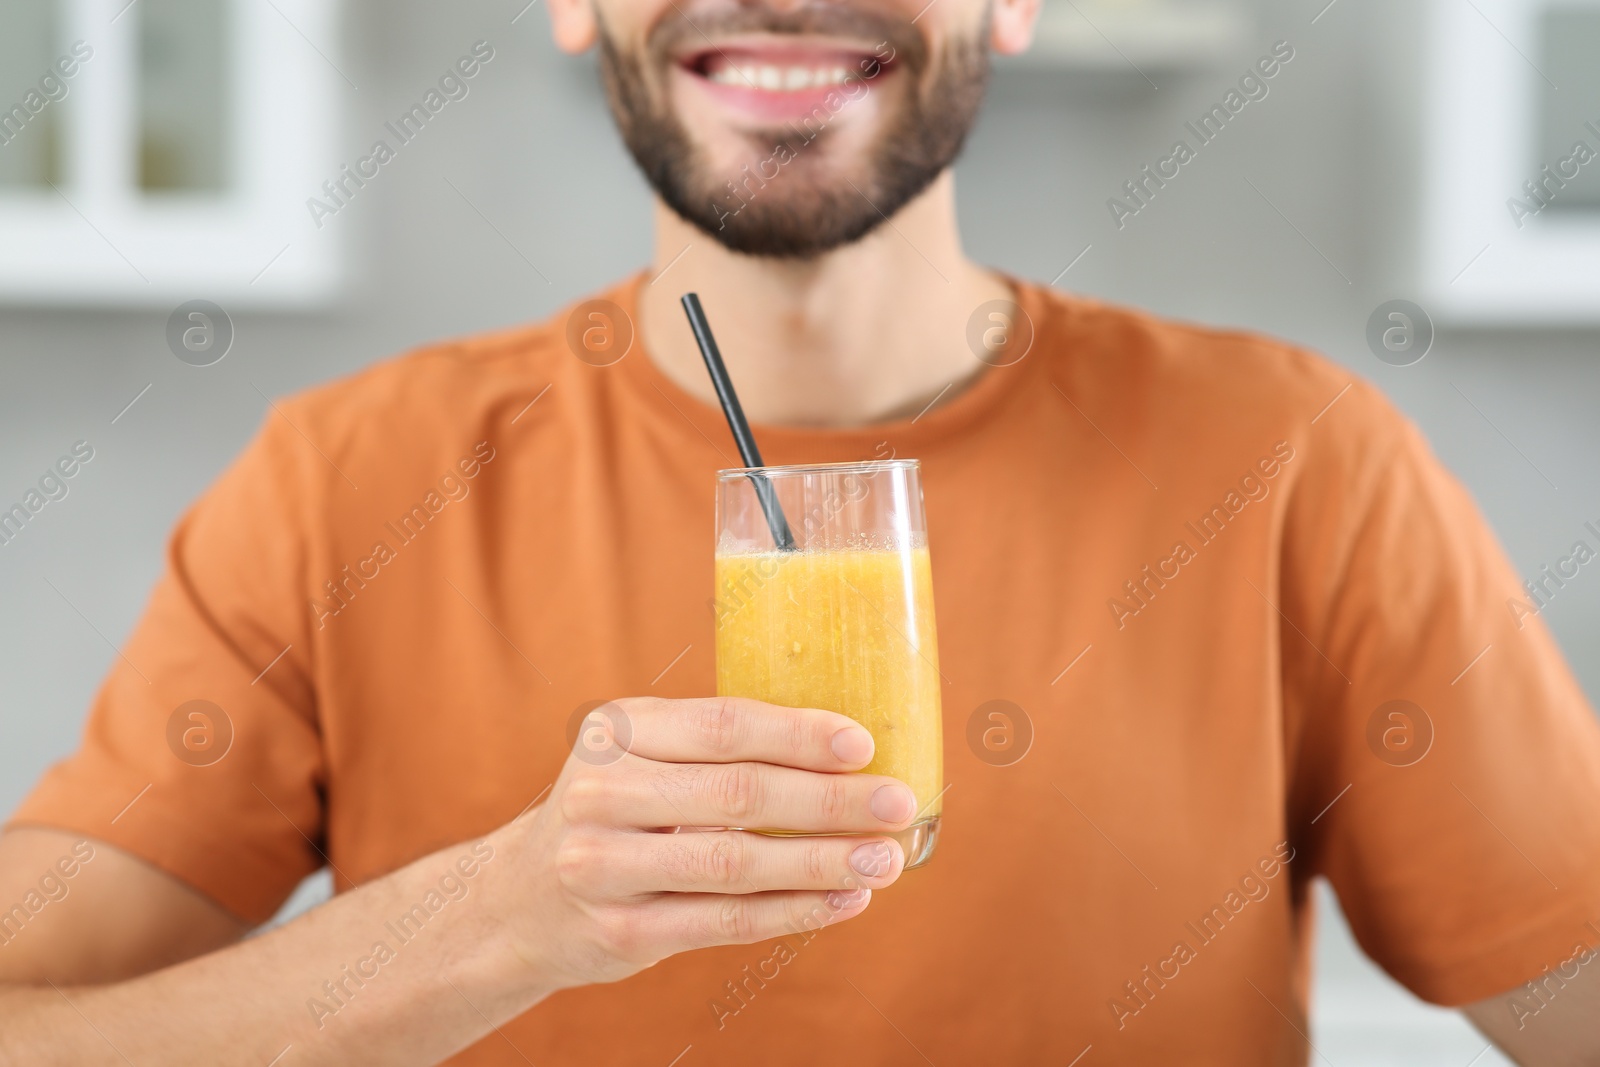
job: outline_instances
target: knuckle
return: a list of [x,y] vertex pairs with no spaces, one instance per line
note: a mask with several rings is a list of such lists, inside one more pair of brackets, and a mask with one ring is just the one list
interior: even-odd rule
[[598,817],[605,807],[607,792],[606,784],[596,775],[591,773],[577,773],[566,785],[559,802],[558,808],[564,819],[570,823],[589,821]]
[[640,921],[635,910],[627,908],[610,908],[596,918],[596,940],[604,953],[613,958],[631,962],[647,957],[643,925]]
[[844,775],[832,775],[827,778],[823,785],[819,800],[820,812],[830,825],[843,822],[851,807],[851,781]]
[[669,848],[662,859],[665,874],[673,885],[688,888],[701,887],[728,888],[739,880],[741,867],[737,847],[727,840],[718,840],[715,835],[698,833],[678,835],[677,847]]
[[702,744],[713,754],[726,755],[733,751],[738,739],[739,721],[739,707],[735,698],[724,697],[699,702],[691,713],[690,722]]
[[556,877],[562,886],[570,892],[581,892],[589,888],[600,858],[597,843],[591,836],[583,834],[568,834],[557,847],[554,863]]
[[708,920],[708,932],[714,941],[725,943],[742,943],[753,940],[753,922],[745,901],[738,897],[728,896],[717,900],[710,909]]
[[718,768],[705,778],[711,804],[735,825],[740,825],[760,809],[761,776],[758,768],[752,764],[730,764]]
[[744,846],[733,836],[723,836],[706,844],[701,867],[703,876],[708,883],[726,889],[735,887],[742,879]]
[[818,732],[807,716],[797,713],[788,716],[785,741],[787,754],[796,762],[810,753],[814,733]]
[[666,698],[651,696],[637,696],[613,700],[609,703],[620,715],[631,723],[654,722],[658,723],[670,721],[675,712],[678,701]]
[[806,841],[801,854],[802,870],[808,886],[822,884],[836,873],[835,867],[834,850],[826,840],[814,839]]

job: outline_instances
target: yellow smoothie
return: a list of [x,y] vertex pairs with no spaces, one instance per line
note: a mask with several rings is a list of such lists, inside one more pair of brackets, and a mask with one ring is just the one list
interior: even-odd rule
[[719,554],[715,561],[718,695],[746,696],[778,705],[832,710],[850,717],[869,730],[876,742],[875,757],[865,771],[896,777],[911,786],[918,800],[918,823],[938,817],[943,786],[941,696],[929,557],[926,547],[904,552],[870,549]]

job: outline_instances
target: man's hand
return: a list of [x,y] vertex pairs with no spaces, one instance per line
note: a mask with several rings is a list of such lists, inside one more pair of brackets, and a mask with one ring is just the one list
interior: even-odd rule
[[[416,937],[333,1009],[307,1010],[366,955],[394,915],[406,913],[460,869],[465,845],[440,851],[344,894],[281,928],[234,944],[244,926],[176,880],[101,842],[72,895],[0,953],[0,1064],[219,1063],[245,1050],[265,1063],[292,1047],[296,1064],[431,1064],[463,1048],[560,988],[622,978],[674,953],[705,946],[756,941],[853,917],[866,908],[871,890],[894,882],[905,862],[899,845],[886,837],[775,838],[726,827],[746,826],[814,833],[887,833],[907,826],[915,816],[912,791],[892,779],[851,773],[871,760],[868,732],[840,715],[736,700],[638,700],[604,706],[618,730],[612,747],[579,744],[544,803],[471,847],[479,863],[470,895],[428,920],[427,937]],[[34,829],[0,837],[0,900],[18,897],[75,837]]]
[[906,828],[917,814],[912,790],[890,777],[849,773],[869,763],[874,749],[870,734],[850,719],[828,711],[785,708],[739,698],[673,700],[638,698],[617,701],[592,711],[577,745],[544,804],[491,836],[513,888],[497,905],[519,957],[558,987],[619,980],[680,951],[709,946],[754,942],[854,917],[867,907],[872,890],[894,882],[904,866],[904,852],[891,837],[771,837],[730,826],[814,834],[883,833]]

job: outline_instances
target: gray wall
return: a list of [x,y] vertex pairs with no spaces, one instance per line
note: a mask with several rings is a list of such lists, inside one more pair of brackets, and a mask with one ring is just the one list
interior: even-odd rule
[[[16,498],[78,437],[92,441],[97,458],[0,559],[0,808],[10,810],[47,763],[72,749],[88,701],[158,572],[163,537],[175,516],[223,467],[261,420],[265,399],[341,374],[425,340],[534,319],[642,264],[648,255],[648,197],[613,135],[588,62],[560,58],[549,43],[543,4],[510,25],[523,0],[359,0],[348,13],[345,68],[362,88],[329,105],[348,108],[343,154],[355,153],[477,38],[488,38],[499,53],[463,102],[453,105],[330,226],[347,227],[361,276],[333,311],[306,315],[236,314],[237,342],[224,362],[201,371],[176,361],[163,344],[165,313],[0,309],[0,499]],[[965,238],[978,259],[1048,282],[1087,245],[1093,245],[1061,285],[1185,318],[1261,329],[1311,345],[1381,384],[1423,427],[1443,459],[1475,492],[1522,574],[1554,560],[1600,515],[1600,427],[1590,414],[1600,391],[1595,332],[1443,332],[1420,365],[1389,368],[1366,351],[1363,325],[1377,303],[1407,291],[1419,108],[1415,10],[1344,0],[1310,25],[1319,4],[1273,2],[1235,64],[1186,77],[1150,70],[1159,92],[1137,74],[1075,75],[1003,72],[958,174]],[[1258,101],[1120,233],[1104,203],[1277,38],[1290,39],[1299,54]],[[1583,574],[1545,613],[1592,698],[1600,695],[1600,575]],[[1380,998],[1396,998],[1336,939],[1340,981]],[[545,275],[547,284],[445,182],[454,182]],[[1252,182],[1322,251],[1313,250],[1245,180]],[[113,425],[110,420],[148,383],[153,387]]]

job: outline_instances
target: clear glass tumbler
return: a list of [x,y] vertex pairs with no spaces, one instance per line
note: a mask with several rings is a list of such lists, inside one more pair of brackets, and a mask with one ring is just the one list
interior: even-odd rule
[[875,757],[865,771],[896,777],[913,788],[919,808],[915,822],[898,836],[910,868],[928,862],[937,841],[943,793],[941,691],[929,555],[918,460],[731,469],[718,472],[714,607],[718,694],[748,697],[783,706],[820,708],[845,714],[868,729],[876,741]]

